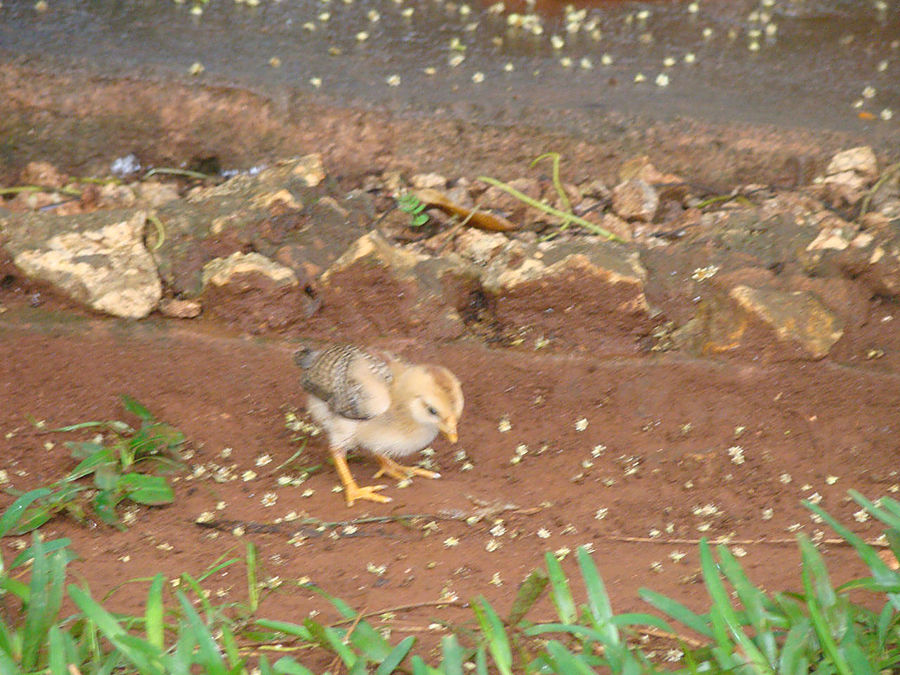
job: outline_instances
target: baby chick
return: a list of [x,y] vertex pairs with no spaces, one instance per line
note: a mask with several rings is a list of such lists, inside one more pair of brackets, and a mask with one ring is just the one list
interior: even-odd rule
[[348,507],[358,499],[389,503],[392,498],[376,493],[386,485],[358,486],[349,470],[344,456],[349,449],[360,447],[374,454],[381,467],[374,478],[386,475],[399,480],[416,475],[436,479],[440,474],[419,468],[398,464],[393,458],[409,455],[424,448],[441,432],[454,444],[457,439],[457,425],[464,403],[460,382],[447,368],[431,364],[411,364],[388,352],[367,351],[352,345],[334,345],[317,350],[305,348],[294,354],[294,360],[303,371],[301,384],[309,395],[307,408],[312,416],[327,432],[332,457],[343,484]]

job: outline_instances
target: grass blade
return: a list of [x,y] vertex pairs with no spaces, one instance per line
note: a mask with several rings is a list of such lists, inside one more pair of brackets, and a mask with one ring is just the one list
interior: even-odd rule
[[[896,584],[900,573],[891,570],[879,557],[876,551],[863,540],[841,524],[817,505],[804,501],[803,505],[819,515],[843,538],[853,546],[871,572],[874,579],[878,582],[887,585]],[[892,593],[887,596],[893,606],[900,612],[900,594]],[[850,493],[857,496],[859,493]]]
[[150,586],[145,611],[145,628],[148,642],[159,649],[164,649],[164,622],[163,587],[165,580],[162,573],[158,573],[153,579]]
[[441,643],[442,651],[441,671],[445,675],[463,675],[463,664],[465,652],[459,643],[455,635],[444,636]]
[[199,651],[199,663],[207,675],[226,675],[228,670],[219,649],[205,624],[184,593],[179,590],[177,597],[197,643]]
[[576,608],[567,579],[558,561],[553,554],[548,552],[545,557],[549,577],[551,585],[552,597],[562,623],[570,624],[575,622],[577,615]]
[[555,668],[555,672],[575,675],[594,675],[594,670],[575,655],[568,651],[562,644],[552,639],[546,646],[547,651],[553,662]]
[[[720,576],[719,568],[715,562],[705,537],[700,545],[701,568],[708,591],[715,609],[711,614],[714,620],[714,626],[718,628],[716,637],[723,654],[732,654],[736,651],[735,647],[739,646],[742,653],[741,660],[747,660],[761,673],[774,673],[765,657],[744,631],[738,616],[731,604],[728,593]],[[721,626],[725,627],[736,645],[722,633]],[[720,625],[715,619],[721,620]]]
[[314,673],[295,661],[287,657],[281,657],[273,666],[274,672],[283,675],[317,675]]
[[27,492],[19,497],[9,506],[0,519],[0,537],[4,537],[8,533],[18,524],[26,509],[36,500],[48,496],[52,491],[48,488],[41,488]]
[[396,645],[394,648],[381,663],[377,670],[375,671],[375,675],[390,675],[406,657],[415,642],[415,637],[409,636]]
[[542,595],[549,581],[547,574],[540,569],[534,569],[526,578],[520,586],[507,619],[507,624],[511,626],[517,625]]
[[853,672],[848,664],[839,651],[832,633],[832,628],[825,616],[822,605],[823,599],[826,606],[833,604],[834,600],[834,593],[827,581],[827,574],[823,580],[824,565],[818,552],[806,536],[799,535],[798,539],[801,549],[802,563],[802,576],[810,619],[818,640],[830,661],[841,675],[849,675]]
[[493,659],[501,675],[512,675],[512,653],[504,625],[494,610],[485,598],[480,597],[471,605],[483,632]]
[[254,543],[248,541],[246,545],[246,571],[248,591],[248,600],[250,613],[255,614],[258,609],[259,605],[260,590],[258,580],[258,560],[257,549]]
[[608,646],[618,646],[621,641],[617,626],[612,622],[613,614],[610,602],[601,578],[588,552],[582,547],[577,548],[577,558],[588,596],[588,607],[597,629],[603,635],[602,642]]
[[688,628],[708,638],[712,638],[713,634],[710,628],[708,615],[698,615],[682,604],[674,600],[649,589],[641,588],[638,593],[644,601],[663,612]]

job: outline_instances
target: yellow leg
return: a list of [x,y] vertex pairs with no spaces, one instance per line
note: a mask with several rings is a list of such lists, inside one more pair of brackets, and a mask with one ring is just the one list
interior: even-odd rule
[[340,477],[343,484],[347,506],[352,506],[357,499],[375,501],[373,502],[386,503],[392,501],[390,497],[382,495],[376,493],[376,491],[384,489],[386,485],[365,486],[361,487],[357,485],[350,471],[345,458],[343,454],[331,449],[331,455]]
[[381,466],[380,470],[375,474],[374,478],[380,478],[383,474],[398,480],[402,480],[417,476],[434,479],[440,477],[439,473],[417,467],[401,465],[387,456],[375,455]]

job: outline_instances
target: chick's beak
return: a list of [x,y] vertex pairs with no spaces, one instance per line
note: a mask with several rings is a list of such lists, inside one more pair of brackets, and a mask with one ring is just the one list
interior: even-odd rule
[[450,417],[441,421],[439,428],[440,432],[452,443],[456,443],[458,439],[455,418]]

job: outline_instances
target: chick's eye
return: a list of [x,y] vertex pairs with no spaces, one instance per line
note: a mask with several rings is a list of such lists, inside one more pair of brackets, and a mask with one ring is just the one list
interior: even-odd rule
[[428,405],[426,405],[426,409],[429,415],[433,416],[437,416],[438,415],[438,411],[432,406]]

